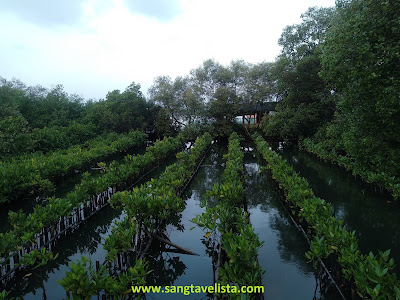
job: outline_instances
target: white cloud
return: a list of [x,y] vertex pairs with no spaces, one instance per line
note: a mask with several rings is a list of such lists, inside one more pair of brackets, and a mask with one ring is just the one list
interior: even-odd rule
[[15,0],[11,1],[2,1],[0,8],[0,11],[10,13],[30,22],[43,25],[44,26],[55,26],[72,25],[79,22],[82,13],[81,2],[80,0],[70,0],[66,1],[62,0],[34,0],[36,1],[28,0]]
[[325,6],[334,5],[334,0],[312,0],[304,1],[286,0],[276,1],[254,0],[239,1],[231,0],[181,0],[180,12],[169,22],[145,15],[133,14],[126,8],[123,0],[114,0],[113,4],[104,5],[104,1],[90,0],[84,4],[81,22],[75,26],[65,27],[45,27],[41,24],[34,24],[10,14],[0,12],[0,38],[3,42],[0,51],[1,76],[7,78],[16,77],[28,84],[40,84],[46,86],[59,83],[63,84],[68,92],[81,94],[86,98],[100,98],[113,89],[124,89],[133,81],[142,85],[144,92],[151,85],[154,78],[159,75],[168,75],[172,77],[189,74],[189,70],[197,67],[206,59],[213,58],[225,65],[232,60],[241,59],[253,63],[264,61],[273,61],[279,52],[278,39],[284,26],[300,22],[300,14],[312,5]]
[[145,0],[147,1],[139,0],[125,0],[125,6],[134,14],[138,14],[145,15],[149,17],[154,18],[160,21],[170,21],[175,17],[181,12],[181,8],[179,0],[167,0],[169,1],[161,0]]

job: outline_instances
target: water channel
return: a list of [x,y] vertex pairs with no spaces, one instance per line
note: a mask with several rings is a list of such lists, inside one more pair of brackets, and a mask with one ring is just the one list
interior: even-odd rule
[[[264,287],[264,299],[311,299],[315,296],[319,299],[340,299],[337,291],[331,286],[321,291],[316,289],[316,281],[312,265],[308,264],[304,254],[308,249],[308,244],[302,235],[292,223],[279,198],[274,189],[269,177],[260,172],[259,161],[254,152],[247,152],[244,158],[244,163],[246,179],[246,198],[251,222],[260,239],[264,244],[259,251],[258,260],[266,274],[262,279]],[[186,286],[195,285],[213,285],[213,270],[211,257],[207,254],[204,242],[204,232],[197,227],[193,228],[194,224],[190,220],[205,210],[200,205],[206,191],[211,189],[212,185],[219,180],[224,168],[224,161],[222,157],[226,152],[227,145],[223,143],[212,150],[211,154],[204,160],[203,165],[186,191],[186,207],[181,216],[181,227],[179,231],[172,226],[168,230],[168,235],[172,241],[199,254],[199,256],[171,253],[157,253],[158,257],[163,263],[155,263],[154,274],[169,274],[170,276],[157,276],[148,284],[155,285],[182,285]],[[147,294],[147,299],[182,299],[186,296],[173,294]],[[208,295],[204,294],[187,295],[185,299],[208,299]]]
[[[339,299],[337,292],[332,286],[322,290],[316,289],[316,282],[312,265],[308,264],[304,254],[308,249],[308,245],[304,238],[292,223],[279,198],[268,175],[260,171],[260,165],[264,163],[251,148],[247,148],[244,160],[246,180],[246,196],[251,223],[263,244],[259,251],[258,260],[265,273],[262,279],[265,288],[264,299],[311,299],[315,296],[319,299]],[[397,211],[394,206],[386,203],[387,199],[366,190],[358,183],[338,169],[323,163],[314,157],[294,149],[286,148],[279,151],[297,171],[309,180],[316,194],[333,203],[336,217],[343,219],[348,228],[357,230],[360,241],[360,247],[363,252],[371,250],[392,248],[394,258],[400,254]],[[186,208],[180,215],[179,225],[168,225],[166,233],[172,242],[196,252],[197,256],[153,249],[147,258],[153,271],[147,279],[149,285],[213,285],[213,271],[212,260],[206,251],[204,243],[204,232],[198,228],[190,221],[193,217],[203,212],[201,201],[204,195],[220,177],[224,168],[223,154],[227,151],[227,143],[216,143],[203,162],[198,172],[181,197],[186,200]],[[31,275],[23,273],[5,289],[12,290],[12,296],[19,296],[27,299],[62,299],[66,291],[55,281],[64,277],[70,262],[79,260],[82,255],[89,257],[93,260],[103,261],[106,253],[102,246],[104,239],[110,232],[115,221],[122,218],[121,211],[107,207],[92,218],[81,228],[77,229],[74,234],[60,241],[54,252],[59,252],[59,257],[43,269],[34,270]],[[146,294],[147,299],[207,299],[209,295],[201,294],[187,296],[175,294]],[[144,182],[152,177],[156,178],[174,159],[168,161],[141,181]]]
[[[23,297],[23,299],[61,299],[65,296],[65,292],[62,286],[57,283],[58,280],[64,277],[71,262],[77,262],[83,255],[89,258],[93,261],[105,261],[106,251],[103,247],[104,238],[109,235],[115,222],[122,220],[123,216],[121,210],[106,206],[71,234],[59,241],[53,252],[59,254],[58,258],[42,268],[20,274],[4,288],[11,292],[10,296],[17,297]],[[174,157],[167,160],[157,168],[142,178],[138,184],[144,183],[152,178],[157,178],[164,170],[167,165],[177,162],[175,157]]]
[[[275,191],[269,175],[263,173],[260,169],[262,162],[253,151],[246,153],[244,158],[246,179],[246,197],[250,214],[250,219],[255,231],[259,236],[260,241],[264,242],[258,254],[259,263],[265,272],[263,277],[264,293],[265,299],[313,299],[316,286],[316,282],[314,272],[312,265],[307,263],[305,252],[309,250],[309,246],[301,233],[293,224],[278,195]],[[319,299],[341,299],[335,289],[331,286],[325,290],[317,290],[315,296]]]
[[392,199],[389,194],[376,192],[372,187],[367,185],[356,179],[350,174],[339,167],[329,163],[325,162],[306,152],[289,147],[282,147],[278,151],[299,174],[308,180],[315,194],[319,197],[331,203],[334,210],[334,214],[337,219],[342,219],[347,230],[356,230],[356,235],[359,241],[359,248],[362,253],[367,254],[372,250],[375,254],[379,251],[391,250],[391,255],[397,264],[396,272],[400,276],[400,210],[398,204],[392,203]]
[[144,154],[146,150],[145,145],[140,147],[134,147],[126,151],[111,154],[105,157],[97,159],[89,163],[85,164],[85,166],[79,170],[75,170],[66,176],[62,181],[58,182],[55,180],[55,187],[54,191],[37,193],[33,195],[28,195],[15,200],[10,203],[5,205],[0,211],[0,232],[5,232],[12,229],[11,225],[8,218],[8,211],[12,211],[16,212],[21,210],[26,214],[33,212],[34,205],[45,205],[47,197],[55,197],[62,198],[66,196],[69,192],[73,190],[75,185],[80,183],[82,179],[82,175],[84,172],[88,173],[91,177],[95,178],[102,175],[101,170],[96,168],[98,162],[104,162],[107,166],[113,161],[121,162],[127,154],[134,155],[140,155]]

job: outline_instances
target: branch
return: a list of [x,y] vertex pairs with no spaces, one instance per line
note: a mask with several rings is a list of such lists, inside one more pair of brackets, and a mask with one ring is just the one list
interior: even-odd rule
[[186,254],[198,256],[200,255],[192,251],[174,243],[169,240],[163,238],[155,234],[152,234],[152,236],[160,241],[178,249],[186,253]]
[[156,234],[148,232],[146,229],[144,229],[146,233],[146,234],[150,235],[150,236],[155,238],[162,242],[167,244],[186,253],[187,254],[192,255],[199,256],[198,254],[190,250],[178,245],[174,243],[169,240],[165,239],[161,237]]

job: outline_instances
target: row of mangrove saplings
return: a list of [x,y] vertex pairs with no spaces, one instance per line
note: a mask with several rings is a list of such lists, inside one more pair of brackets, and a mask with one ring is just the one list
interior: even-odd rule
[[[261,284],[262,272],[257,260],[257,256],[258,250],[262,245],[252,227],[249,221],[249,217],[248,212],[244,210],[243,162],[243,153],[240,147],[240,139],[236,132],[233,132],[229,139],[228,152],[224,157],[226,160],[226,167],[223,173],[221,183],[217,183],[206,193],[205,198],[206,211],[202,214],[195,217],[192,221],[200,227],[206,232],[205,237],[210,240],[207,244],[211,249],[211,253],[214,253],[213,261],[217,266],[217,281],[224,286],[228,284],[232,287],[231,292],[235,286],[239,293],[241,286],[257,286]],[[228,296],[231,299],[248,299],[252,296],[248,294],[216,294],[215,296],[220,298]]]
[[13,271],[23,266],[33,266],[44,265],[54,256],[49,250],[53,242],[60,237],[68,230],[74,228],[86,218],[103,207],[115,191],[127,188],[136,179],[182,146],[183,142],[183,136],[179,135],[174,138],[170,137],[157,142],[152,146],[148,147],[145,154],[136,156],[126,155],[123,162],[112,162],[101,176],[92,179],[87,173],[80,183],[76,185],[73,191],[69,192],[65,198],[52,198],[43,206],[36,206],[31,214],[26,215],[21,211],[17,212],[9,212],[9,218],[13,229],[6,233],[0,233],[1,280],[5,280],[14,273]]
[[195,140],[195,146],[188,151],[184,151],[177,154],[178,162],[167,167],[157,180],[152,180],[132,190],[115,193],[110,200],[113,207],[123,207],[125,216],[123,220],[115,224],[110,235],[106,238],[104,247],[107,251],[106,259],[103,264],[89,262],[84,256],[76,263],[72,263],[69,270],[63,279],[58,281],[74,299],[90,299],[91,296],[100,294],[117,297],[119,299],[125,299],[133,296],[131,286],[146,285],[146,276],[150,271],[144,257],[152,243],[154,238],[161,237],[166,227],[176,215],[183,211],[185,204],[184,200],[180,198],[182,191],[196,172],[196,167],[205,154],[211,143],[212,139],[211,134],[207,133]]
[[271,172],[273,178],[284,192],[286,202],[292,213],[307,230],[307,235],[312,240],[310,250],[305,255],[315,266],[319,266],[320,259],[325,261],[331,270],[332,274],[339,280],[344,280],[345,288],[352,293],[357,292],[360,297],[368,299],[400,299],[400,284],[394,272],[394,259],[389,257],[390,250],[375,255],[371,252],[367,255],[362,254],[358,249],[358,241],[354,232],[347,231],[343,226],[343,222],[334,218],[331,205],[323,200],[315,196],[306,179],[298,175],[292,167],[276,153],[272,151],[266,141],[256,134],[253,138],[259,151],[267,162],[267,167]]
[[339,155],[333,151],[327,151],[322,143],[315,143],[310,139],[305,139],[302,144],[307,151],[316,155],[320,158],[337,164],[343,167],[348,171],[352,172],[353,175],[358,175],[364,181],[368,183],[372,183],[378,185],[381,189],[385,189],[391,193],[394,199],[400,199],[400,179],[383,172],[378,173],[361,167],[355,164],[351,158],[347,156]]
[[99,138],[88,141],[83,145],[79,145],[73,146],[65,150],[60,150],[44,154],[40,152],[25,155],[11,159],[5,162],[0,162],[0,204],[11,201],[22,195],[39,190],[46,191],[50,191],[54,189],[54,185],[52,180],[66,175],[76,169],[80,169],[89,163],[115,153],[123,151],[135,146],[138,146],[144,143],[147,137],[145,133],[138,131],[132,131],[126,134],[110,133],[100,139]]

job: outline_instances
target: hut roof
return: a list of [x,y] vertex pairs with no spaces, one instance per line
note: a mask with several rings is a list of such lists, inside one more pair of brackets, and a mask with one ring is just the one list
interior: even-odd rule
[[262,104],[262,106],[258,103],[254,105],[242,105],[239,110],[239,113],[242,114],[251,114],[262,111],[264,112],[275,111],[275,109],[277,102],[266,102]]

